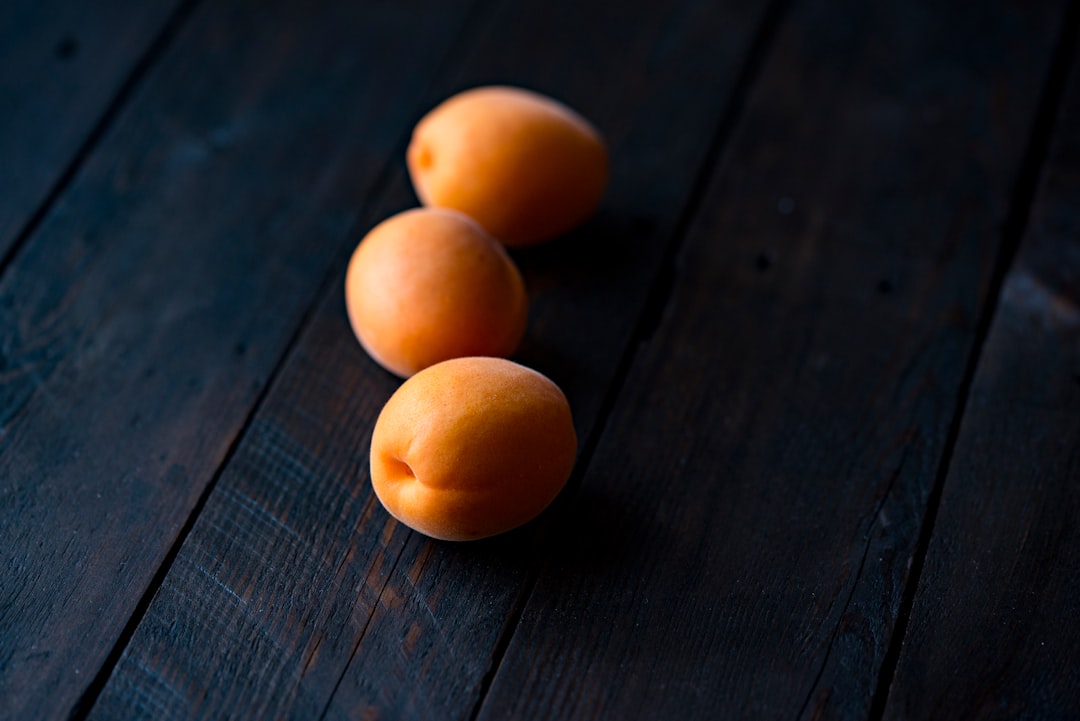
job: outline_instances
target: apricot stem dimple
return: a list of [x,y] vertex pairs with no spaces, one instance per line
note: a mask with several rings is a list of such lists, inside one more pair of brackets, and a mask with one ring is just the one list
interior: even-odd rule
[[390,460],[390,464],[396,475],[403,480],[410,479],[415,479],[415,474],[411,466],[405,461],[396,457],[392,457]]
[[433,164],[433,155],[427,146],[423,146],[417,151],[416,158],[416,162],[418,167],[426,169],[431,167]]

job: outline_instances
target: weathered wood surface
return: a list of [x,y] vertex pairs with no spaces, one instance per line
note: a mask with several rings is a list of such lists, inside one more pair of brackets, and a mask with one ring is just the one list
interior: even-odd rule
[[[200,718],[236,713],[242,716],[467,718],[472,714],[533,569],[535,528],[480,544],[434,543],[391,521],[371,494],[366,457],[371,428],[382,404],[399,383],[368,360],[347,328],[339,274],[222,476],[90,718],[149,716]],[[630,23],[618,6],[544,2],[504,3],[477,21],[474,38],[428,99],[432,104],[459,87],[505,79],[543,89],[578,107],[605,132],[614,162],[612,186],[599,216],[573,235],[544,248],[518,254],[533,300],[530,331],[519,359],[555,377],[571,399],[580,436],[586,440],[595,427],[624,350],[631,341],[651,286],[703,169],[712,160],[710,148],[765,10],[765,3],[704,13],[695,1],[642,10]],[[415,201],[402,175],[403,155],[385,201],[367,224]],[[611,28],[603,55],[590,48],[597,27]],[[551,56],[550,67],[535,60]]]
[[[1075,505],[1067,494],[1076,474],[1076,164],[1075,131],[1057,143],[1030,237],[1008,280],[956,449],[955,433],[1033,171],[1041,93],[1076,48],[1066,1],[957,3],[804,0],[646,3],[480,0],[364,3],[226,0],[189,4],[129,49],[140,61],[98,103],[79,99],[70,124],[31,131],[68,134],[55,157],[0,140],[0,156],[54,168],[41,190],[10,217],[19,248],[0,275],[0,718],[849,718],[1020,713],[1052,718],[1076,713],[1076,634],[1054,624],[1076,611]],[[344,260],[369,226],[415,201],[403,172],[404,141],[420,113],[455,90],[491,81],[527,85],[562,98],[595,121],[612,145],[613,182],[599,214],[565,239],[518,254],[534,306],[520,360],[554,377],[573,403],[582,449],[571,486],[539,521],[504,537],[471,544],[435,543],[392,521],[373,497],[367,477],[368,439],[379,408],[399,382],[368,360],[350,334],[341,298]],[[987,661],[953,674],[980,631]],[[907,647],[898,651],[918,579]],[[59,107],[47,88],[33,113]],[[1075,98],[1058,127],[1076,124]]]
[[0,267],[22,230],[30,223],[85,147],[108,119],[103,117],[125,89],[138,80],[140,67],[167,31],[166,21],[181,5],[180,0],[103,0],[90,3],[73,0],[6,0],[0,4],[0,228]]
[[[330,272],[336,272],[365,199],[418,112],[416,88],[425,86],[466,19],[471,2],[423,4],[242,2],[207,3],[193,14],[133,98],[0,280],[0,495],[0,548],[4,549],[0,620],[0,715],[11,719],[67,716],[98,674],[162,563],[216,473]],[[402,45],[402,37],[423,38],[421,43]]]
[[1073,65],[1071,84],[1019,258],[1008,275],[981,360],[941,502],[885,718],[1046,719],[1080,718],[1080,628],[1074,620],[1080,616],[1080,386],[1080,65]]
[[793,4],[677,263],[672,295],[658,326],[629,373],[577,498],[572,502],[481,709],[479,718],[866,718],[889,642],[930,489],[934,484],[982,305],[993,275],[994,258],[1063,15],[1063,4],[813,1]]

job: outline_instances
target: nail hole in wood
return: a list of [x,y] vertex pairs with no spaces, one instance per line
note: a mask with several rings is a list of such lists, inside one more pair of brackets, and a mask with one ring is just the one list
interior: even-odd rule
[[66,36],[57,43],[55,50],[56,57],[61,60],[68,60],[75,56],[78,50],[78,44],[76,40],[70,36]]
[[763,252],[757,255],[754,262],[755,268],[760,272],[764,272],[770,268],[773,262],[769,254]]
[[877,287],[877,292],[883,295],[888,295],[893,291],[894,287],[891,281],[887,279],[883,279],[878,282]]

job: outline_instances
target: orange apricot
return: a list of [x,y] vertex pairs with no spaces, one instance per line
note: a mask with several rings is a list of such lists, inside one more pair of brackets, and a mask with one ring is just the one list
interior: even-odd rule
[[451,210],[418,208],[395,215],[373,228],[358,245],[347,268],[345,293],[347,313],[354,333],[362,346],[381,366],[404,378],[437,362],[463,356],[511,356],[516,350],[526,329],[528,302],[521,274],[503,247],[467,216]]
[[606,147],[596,128],[574,110],[546,96],[519,88],[493,86],[472,89],[453,96],[428,113],[415,127],[407,153],[407,165],[416,192],[423,205],[456,209],[474,218],[494,236],[510,247],[526,247],[562,234],[589,218],[599,204],[609,174]]
[[452,359],[429,367],[404,382],[387,402],[376,421],[371,442],[370,467],[373,490],[388,512],[406,525],[436,539],[459,541],[485,538],[516,528],[537,516],[552,502],[567,481],[575,461],[577,441],[568,401],[557,385],[541,373],[505,359],[486,357]]

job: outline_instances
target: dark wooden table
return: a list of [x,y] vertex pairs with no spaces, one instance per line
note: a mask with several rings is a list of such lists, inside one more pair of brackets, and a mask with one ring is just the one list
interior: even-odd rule
[[[1080,246],[1080,4],[1074,0],[770,0],[601,3],[578,0],[285,1],[281,0],[8,0],[0,5],[0,711],[3,719],[853,719],[1080,719]],[[502,537],[469,544],[434,542],[393,521],[372,496],[366,458],[374,418],[400,381],[374,365],[349,332],[342,278],[351,249],[376,222],[414,203],[403,152],[415,120],[451,92],[492,81],[532,87],[566,101],[595,122],[610,143],[613,181],[595,218],[549,245],[515,253],[531,293],[530,327],[517,359],[556,379],[572,402],[581,446],[568,489],[538,521]]]

